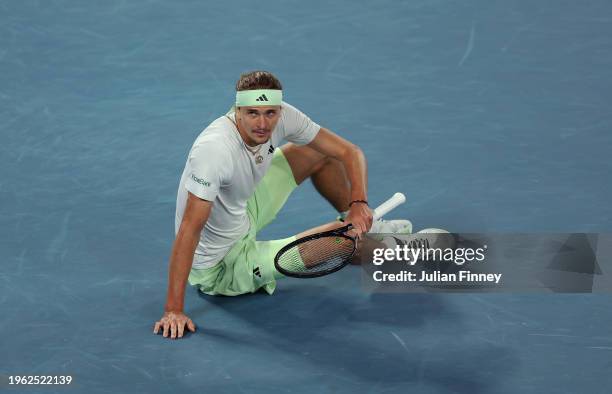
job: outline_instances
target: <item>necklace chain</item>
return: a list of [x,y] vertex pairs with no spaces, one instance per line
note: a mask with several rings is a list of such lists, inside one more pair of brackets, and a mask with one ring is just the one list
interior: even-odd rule
[[257,149],[254,149],[248,146],[244,140],[242,138],[238,129],[237,125],[234,120],[232,120],[227,114],[226,116],[234,125],[236,129],[245,148],[254,156],[258,154],[261,149],[263,145],[263,144],[258,145]]

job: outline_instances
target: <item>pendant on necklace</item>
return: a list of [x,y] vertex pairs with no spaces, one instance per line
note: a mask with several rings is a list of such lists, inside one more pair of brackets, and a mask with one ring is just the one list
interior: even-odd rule
[[255,159],[256,164],[259,164],[263,162],[263,157],[261,155],[257,155],[257,157]]

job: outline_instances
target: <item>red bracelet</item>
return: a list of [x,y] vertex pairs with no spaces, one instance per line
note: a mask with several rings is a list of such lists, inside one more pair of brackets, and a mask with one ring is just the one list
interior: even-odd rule
[[369,206],[368,202],[365,200],[354,200],[349,203],[349,208],[355,203],[361,203],[365,204]]

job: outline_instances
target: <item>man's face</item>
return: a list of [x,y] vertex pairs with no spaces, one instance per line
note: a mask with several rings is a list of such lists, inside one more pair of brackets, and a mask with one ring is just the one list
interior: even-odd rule
[[238,107],[236,113],[236,120],[239,127],[240,134],[249,146],[255,146],[267,142],[270,138],[273,131],[280,118],[281,106],[253,106],[251,107]]

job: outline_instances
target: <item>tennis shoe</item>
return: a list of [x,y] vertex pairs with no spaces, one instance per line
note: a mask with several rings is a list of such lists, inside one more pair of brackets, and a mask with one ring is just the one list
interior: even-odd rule
[[457,246],[457,241],[454,235],[443,229],[431,228],[427,228],[412,234],[406,235],[397,234],[391,235],[385,235],[382,241],[388,248],[393,249],[398,245],[401,247],[407,246],[416,249],[422,248],[431,249],[440,249],[444,250],[449,248],[453,249]]
[[[372,227],[368,233],[371,237],[374,234],[412,234],[412,223],[408,220],[401,219],[391,220],[378,219],[373,221]],[[337,220],[343,220],[347,217],[347,212],[342,212],[337,218]],[[374,236],[374,237],[381,241],[382,237]]]
[[389,220],[378,219],[374,220],[371,228],[368,234],[408,234],[412,233],[412,223],[408,220],[403,219]]

